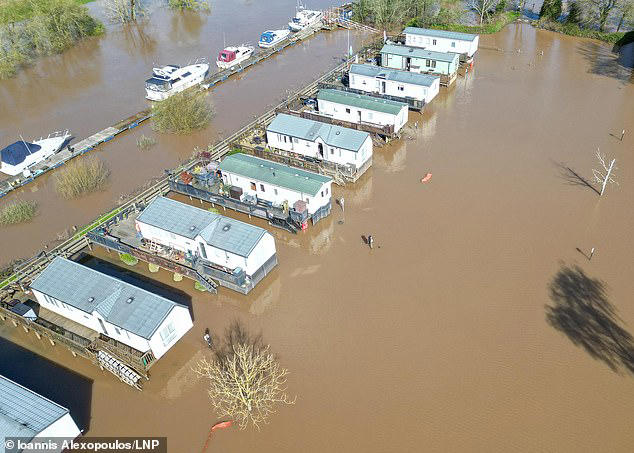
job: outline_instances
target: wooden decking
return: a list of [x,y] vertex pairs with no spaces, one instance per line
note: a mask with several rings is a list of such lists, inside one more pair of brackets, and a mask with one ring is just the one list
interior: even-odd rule
[[93,341],[99,337],[99,333],[87,327],[77,323],[65,317],[47,309],[41,306],[40,307],[38,316],[42,319],[62,328],[67,331],[84,338]]

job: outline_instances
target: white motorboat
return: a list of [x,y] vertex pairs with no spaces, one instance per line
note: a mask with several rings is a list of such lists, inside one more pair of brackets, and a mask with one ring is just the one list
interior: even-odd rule
[[253,46],[249,46],[242,44],[244,45],[227,47],[222,51],[220,52],[217,58],[216,63],[219,68],[224,69],[230,68],[246,60],[251,57],[255,49]]
[[20,140],[6,147],[0,151],[1,161],[0,172],[4,173],[11,176],[15,176],[23,172],[26,177],[30,175],[30,167],[43,161],[54,154],[61,149],[64,144],[70,137],[70,131],[64,131],[52,133],[48,137],[30,142],[24,140]]
[[158,68],[153,68],[153,77],[145,81],[146,93],[146,98],[155,101],[161,101],[166,99],[172,95],[203,82],[209,71],[209,64],[205,62],[197,62],[187,66],[181,67],[174,65],[169,65]]
[[259,46],[263,48],[268,48],[272,47],[287,38],[290,34],[290,30],[286,29],[282,30],[268,30],[263,33],[262,34],[259,41]]
[[307,27],[312,26],[319,22],[322,19],[323,15],[322,11],[304,9],[302,6],[298,6],[296,14],[288,24],[290,29],[295,32],[301,31]]

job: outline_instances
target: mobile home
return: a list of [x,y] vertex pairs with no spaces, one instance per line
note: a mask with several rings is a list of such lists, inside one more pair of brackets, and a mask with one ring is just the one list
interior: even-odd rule
[[398,132],[408,121],[408,107],[406,103],[333,89],[323,89],[318,92],[317,99],[319,113],[336,119],[351,122],[394,127],[394,132]]
[[371,161],[373,149],[372,140],[368,133],[338,126],[326,124],[311,120],[286,114],[278,114],[267,128],[267,139],[268,145],[274,148],[295,153],[309,157],[359,169]]
[[193,325],[189,309],[183,305],[98,271],[61,257],[56,257],[31,284],[31,289],[38,303],[43,307],[77,323],[124,344],[144,354],[150,351],[156,360],[164,355]]
[[[0,439],[4,445],[0,446],[0,451],[5,452],[4,438],[16,437],[25,442],[35,439],[41,439],[44,444],[50,437],[73,439],[80,435],[80,430],[71,416],[68,409],[21,385],[5,377],[0,375]],[[61,444],[59,449],[46,449],[51,452],[62,452]],[[23,451],[19,448],[11,451]]]
[[423,101],[427,104],[438,94],[440,85],[440,80],[439,76],[415,73],[383,68],[374,65],[352,64],[349,73],[349,84],[350,88],[371,93],[376,93],[404,98],[410,98]]
[[436,74],[451,77],[457,72],[459,65],[459,54],[450,52],[438,52],[414,47],[389,44],[385,44],[381,50],[381,65],[384,67],[413,72],[418,73],[425,73]]
[[404,29],[405,39],[405,44],[409,46],[422,48],[433,51],[442,52],[452,52],[460,54],[466,59],[472,58],[478,49],[479,39],[479,35],[440,30],[436,30],[413,27],[408,27]]
[[275,206],[295,207],[298,201],[307,209],[309,216],[313,216],[317,211],[325,211],[330,212],[331,204],[331,191],[332,181],[330,177],[273,162],[249,155],[239,153],[224,158],[219,166],[224,184],[239,187],[245,193],[266,201]]
[[218,267],[236,274],[243,272],[256,284],[277,262],[276,250],[273,236],[264,229],[224,216],[164,197],[157,197],[143,210],[136,220],[136,227],[143,239],[198,257],[203,263],[212,267]]

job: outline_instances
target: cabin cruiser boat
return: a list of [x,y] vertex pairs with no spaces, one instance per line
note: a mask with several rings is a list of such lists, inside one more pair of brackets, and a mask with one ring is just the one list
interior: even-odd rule
[[303,9],[303,7],[299,7],[296,14],[288,24],[291,31],[297,32],[302,30],[307,27],[314,25],[322,19],[323,13],[320,11]]
[[255,49],[253,46],[239,45],[241,46],[235,46],[227,47],[219,53],[216,63],[220,69],[226,69],[234,66],[246,60],[251,57]]
[[262,34],[259,41],[259,46],[263,48],[268,48],[272,47],[288,37],[290,33],[290,30],[287,29],[283,30],[268,30],[263,33]]
[[152,78],[146,80],[145,85],[147,94],[146,98],[155,101],[161,101],[166,99],[172,95],[203,82],[209,70],[209,64],[205,62],[196,62],[194,64],[182,67],[175,65],[169,65],[158,68],[153,68],[153,73]]
[[60,132],[56,132],[44,138],[31,142],[27,142],[23,140],[17,141],[0,150],[1,163],[0,168],[0,172],[4,173],[11,176],[15,176],[22,173],[26,176],[30,176],[30,167],[45,160],[60,150],[65,143],[70,137],[70,132],[67,130]]

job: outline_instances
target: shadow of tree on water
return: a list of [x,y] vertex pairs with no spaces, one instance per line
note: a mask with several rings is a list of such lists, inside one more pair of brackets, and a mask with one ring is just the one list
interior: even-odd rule
[[580,267],[564,265],[555,276],[549,286],[552,305],[546,305],[546,317],[549,324],[553,327],[566,335],[574,344],[585,349],[590,356],[605,363],[614,371],[620,374],[625,373],[634,374],[634,340],[631,334],[624,328],[615,308],[608,300],[606,296],[605,284],[600,280],[589,277]]
[[554,166],[558,169],[559,173],[559,177],[568,183],[566,184],[579,186],[590,189],[598,195],[600,195],[600,191],[595,187],[589,179],[581,175],[572,168],[565,163],[561,162],[552,161]]
[[578,45],[577,50],[588,63],[589,67],[588,72],[594,74],[614,78],[620,81],[624,84],[630,83],[634,83],[634,64],[630,47],[624,48],[622,52],[618,53],[612,52],[610,48],[600,42],[590,41],[583,41]]

